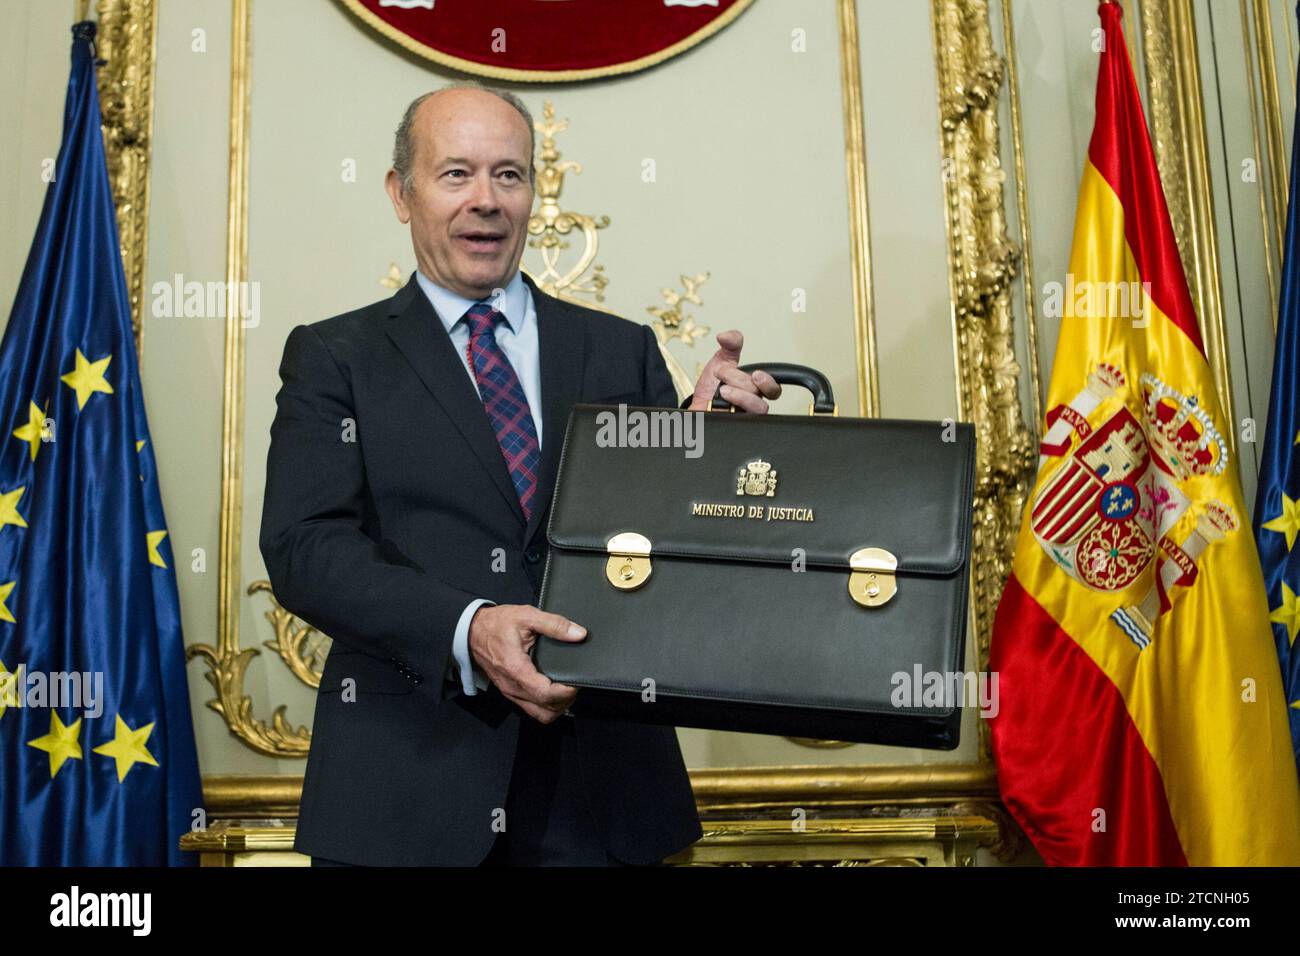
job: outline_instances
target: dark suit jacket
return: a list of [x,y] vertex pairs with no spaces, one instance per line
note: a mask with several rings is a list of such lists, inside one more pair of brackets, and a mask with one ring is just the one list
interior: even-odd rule
[[[453,632],[467,602],[482,596],[498,603],[536,604],[547,552],[545,523],[567,419],[574,402],[677,406],[674,389],[650,328],[544,295],[529,278],[539,330],[543,464],[535,511],[526,523],[490,422],[447,332],[413,276],[391,299],[290,331],[285,346],[268,462],[260,547],[278,602],[334,640],[320,684],[294,848],[302,853],[368,865],[476,865],[494,842],[493,811],[504,807],[521,719],[529,719],[495,688],[466,697],[451,667]],[[586,793],[608,851],[630,864],[659,860],[699,839],[702,831],[674,729],[584,717],[560,717],[574,722]],[[339,692],[346,677],[355,680],[355,702]],[[506,571],[493,572],[494,549],[503,549]]]

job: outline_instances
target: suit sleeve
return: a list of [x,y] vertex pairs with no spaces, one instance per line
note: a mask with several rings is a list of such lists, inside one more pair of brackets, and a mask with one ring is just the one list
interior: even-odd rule
[[679,403],[674,385],[653,332],[648,325],[642,325],[645,354],[644,381],[645,405],[655,407],[675,407],[684,409],[688,407],[693,396],[689,395]]
[[361,450],[362,434],[344,441],[346,421],[356,422],[350,382],[314,329],[299,325],[288,336],[280,369],[281,381],[268,456],[260,547],[276,598],[282,606],[327,635],[357,651],[391,662],[437,700],[454,695],[455,687],[444,680],[457,623],[467,604],[478,596],[453,587],[415,565],[388,542],[374,540],[361,529],[369,495]]

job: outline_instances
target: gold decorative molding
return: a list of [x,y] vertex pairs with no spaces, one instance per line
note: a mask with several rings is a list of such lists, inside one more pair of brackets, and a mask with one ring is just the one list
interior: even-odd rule
[[787,736],[785,739],[800,746],[816,749],[841,749],[854,746],[854,742],[829,739],[824,739],[794,736]]
[[[708,822],[699,841],[664,861],[670,865],[694,867],[863,867],[886,866],[925,867],[968,867],[976,865],[976,852],[982,848],[997,853],[1002,825],[991,807],[970,805],[948,810],[926,810],[906,815],[884,812],[870,816],[795,821],[751,819]],[[310,858],[293,850],[296,827],[290,820],[274,819],[224,819],[181,837],[181,849],[199,854],[200,865],[210,867],[264,866],[308,866]]]
[[[1289,190],[1289,157],[1284,134],[1284,123],[1278,81],[1274,42],[1272,8],[1267,0],[1252,0],[1254,34],[1245,29],[1243,39],[1248,52],[1253,41],[1258,57],[1258,72],[1264,109],[1270,189],[1273,211],[1272,219],[1279,251],[1283,248],[1283,238]],[[1273,319],[1276,324],[1276,308]]]
[[677,866],[806,866],[865,867],[871,866],[974,867],[976,851],[982,847],[991,849],[999,841],[999,822],[981,814],[935,810],[906,815],[883,814],[867,817],[809,819],[796,826],[793,821],[742,819],[705,823],[701,840],[665,861]]
[[[243,690],[247,666],[261,653],[255,648],[240,649],[237,643],[230,647],[194,645],[188,649],[189,656],[203,659],[208,666],[205,676],[218,695],[206,705],[222,717],[233,734],[256,752],[273,757],[306,757],[310,749],[311,731],[305,726],[294,727],[287,718],[287,704],[275,707],[270,725],[255,716],[252,699]],[[261,580],[249,585],[248,594],[266,593],[273,606],[265,615],[275,632],[275,639],[264,642],[264,646],[274,651],[300,681],[313,689],[318,688],[330,639],[286,610],[275,600],[269,581]]]
[[[1258,168],[1264,161],[1261,149],[1260,132],[1259,99],[1256,92],[1254,56],[1252,46],[1250,20],[1246,0],[1239,0],[1243,40],[1243,52],[1250,110],[1253,157],[1257,167],[1257,192],[1259,208],[1260,228],[1271,315],[1275,332],[1278,312],[1276,274],[1280,269],[1280,258],[1275,271],[1275,255],[1280,257],[1282,248],[1281,221],[1274,219],[1270,221],[1268,196],[1270,192],[1258,172]],[[1275,239],[1270,240],[1270,230],[1275,234]]]
[[[536,171],[536,196],[538,207],[528,220],[529,246],[539,251],[543,265],[541,270],[531,274],[542,291],[565,300],[587,305],[587,295],[599,303],[604,301],[604,290],[609,281],[601,266],[594,263],[600,246],[597,231],[610,225],[609,215],[597,217],[562,209],[559,202],[567,172],[581,175],[581,163],[562,159],[554,137],[568,128],[568,120],[556,120],[552,101],[544,102],[543,120],[534,122],[534,128],[542,136]],[[576,230],[582,235],[583,245],[576,262],[563,272],[557,267],[562,253],[572,247],[568,237]]]
[[878,417],[879,411],[878,362],[877,358],[866,153],[859,43],[857,28],[856,0],[838,0],[841,72],[841,93],[844,127],[846,174],[849,209],[851,262],[853,282],[854,321],[859,399],[858,414],[863,417]]
[[[912,806],[994,802],[1000,797],[995,769],[987,762],[969,763],[773,766],[689,770],[689,774],[700,815],[733,814],[765,807],[771,809],[813,808],[835,810],[887,805]],[[301,797],[302,777],[286,775],[205,775],[203,779],[204,805],[214,817],[238,817],[285,816],[294,813]]]
[[1288,20],[1283,30],[1287,40],[1288,64],[1288,76],[1291,88],[1293,103],[1297,95],[1297,66],[1296,59],[1295,38],[1293,34],[1292,23]]
[[1198,46],[1191,0],[1141,0],[1141,25],[1146,67],[1150,123],[1158,166],[1180,254],[1198,316],[1202,336],[1219,395],[1220,406],[1228,424],[1227,437],[1234,460],[1237,452],[1236,415],[1228,363],[1214,206],[1207,152],[1207,137],[1201,85]]
[[1036,437],[1043,419],[1041,377],[1038,350],[1038,334],[1036,301],[1037,289],[1034,278],[1027,173],[1014,26],[1014,13],[1011,0],[1001,0],[1001,16],[1003,31],[1003,47],[1006,64],[1013,151],[1014,155],[1016,202],[1021,245],[1022,286],[1026,317],[1026,351],[1029,363],[1032,416],[1029,423],[1032,434]]
[[1295,24],[1288,19],[1282,28],[1287,41],[1288,67],[1288,76],[1291,86],[1293,102],[1296,98],[1297,90],[1296,84],[1297,78],[1297,69],[1294,30]]
[[154,0],[99,0],[96,7],[98,18],[96,53],[104,62],[97,74],[108,174],[117,216],[121,252],[138,355],[143,349],[142,323],[148,239],[151,141],[153,121],[157,7]]
[[[1247,0],[1239,0],[1246,78],[1249,97],[1253,153],[1257,166],[1257,188],[1260,214],[1260,226],[1272,321],[1275,334],[1278,315],[1278,286],[1276,276],[1280,271],[1284,245],[1284,227],[1289,189],[1286,153],[1283,146],[1282,121],[1272,46],[1272,13],[1268,2],[1253,2],[1248,12]],[[1265,161],[1261,151],[1260,104],[1256,89],[1257,76],[1262,92],[1267,149],[1267,180],[1258,171]],[[1258,73],[1256,69],[1256,50],[1258,50]],[[1290,29],[1287,33],[1289,51]]]
[[[705,834],[704,839],[671,861],[687,865],[767,864],[788,865],[973,865],[975,849],[984,848],[1006,863],[1026,849],[1026,840],[1000,804],[994,768],[986,764],[765,767],[689,771]],[[203,778],[204,803],[210,815],[209,829],[184,836],[182,846],[209,855],[204,862],[224,864],[234,852],[287,853],[292,850],[293,829],[284,822],[296,816],[303,778],[284,775],[222,775]],[[807,817],[804,831],[791,825],[797,811]]]
[[218,578],[217,646],[198,644],[187,647],[187,658],[201,658],[208,666],[207,678],[218,694],[207,705],[223,717],[232,734],[258,753],[279,757],[306,757],[311,736],[305,727],[294,728],[286,719],[284,704],[276,709],[270,726],[254,716],[252,700],[243,693],[244,672],[259,650],[240,648],[239,617],[243,490],[243,469],[245,332],[238,296],[248,276],[248,231],[249,132],[251,100],[251,0],[232,0],[231,62],[226,263],[226,321],[224,347],[221,498],[219,527],[220,543]]
[[991,763],[961,763],[781,766],[707,769],[692,769],[689,773],[700,813],[704,817],[741,813],[762,808],[785,810],[797,808],[841,811],[872,806],[938,806],[963,802],[997,801],[999,793],[995,771]]
[[646,310],[656,318],[649,324],[655,335],[657,343],[663,355],[679,399],[693,392],[698,373],[693,378],[668,350],[668,344],[673,341],[681,341],[686,347],[693,348],[696,340],[708,334],[710,327],[696,324],[694,316],[684,311],[684,302],[702,306],[703,302],[698,293],[699,288],[709,277],[709,273],[700,273],[693,276],[679,276],[682,292],[664,287],[661,291],[666,306],[649,306]]
[[203,804],[210,817],[216,819],[248,818],[252,819],[293,817],[297,815],[301,799],[303,776],[283,774],[205,774],[202,779]]
[[293,865],[310,866],[309,858],[294,851],[296,827],[278,819],[259,820],[219,820],[204,828],[183,834],[180,841],[180,849],[200,854],[200,867],[232,867],[240,865],[239,858],[248,859],[250,854],[255,854],[268,862],[255,865],[278,866]]
[[[275,710],[270,727],[253,715],[251,699],[242,693],[244,672],[258,650],[238,648],[238,577],[242,488],[243,380],[244,337],[237,295],[247,274],[248,149],[251,0],[233,0],[228,222],[225,381],[223,416],[220,585],[217,646],[191,645],[186,657],[204,659],[209,668],[206,676],[218,694],[207,706],[223,716],[232,732],[253,749],[269,756],[306,756],[310,732],[287,722],[283,705]],[[144,305],[157,12],[156,0],[98,0],[97,56],[104,61],[98,76],[107,164],[119,228],[120,241],[138,353],[142,351],[142,312]],[[319,639],[282,618],[291,617],[277,605],[268,614],[276,631],[276,641],[267,642],[306,684],[319,686],[319,662],[313,650]],[[261,589],[260,582],[249,588],[249,594]]]
[[264,614],[272,626],[276,638],[264,642],[264,646],[276,652],[295,677],[308,687],[315,689],[319,688],[325,660],[332,645],[331,639],[284,608],[275,600],[269,580],[259,580],[248,586],[248,594],[266,593],[273,607]]
[[286,704],[275,708],[270,726],[254,715],[252,698],[243,693],[245,674],[248,666],[259,653],[254,647],[224,655],[210,645],[192,645],[188,650],[189,657],[203,659],[208,666],[205,676],[218,695],[206,705],[222,717],[233,734],[254,751],[268,757],[307,757],[312,736],[305,726],[293,727],[286,715]]
[[406,279],[397,263],[390,261],[389,271],[378,281],[380,285],[392,291],[396,291],[402,288]]
[[[971,627],[976,649],[976,670],[987,665],[993,617],[1008,575],[1014,543],[1037,460],[1033,437],[1024,422],[1017,380],[1021,370],[1015,356],[1011,285],[1017,273],[1020,254],[1006,233],[997,108],[1005,65],[993,48],[988,0],[931,0],[938,82],[950,285],[959,418],[973,423],[976,431],[976,474],[972,550]],[[988,727],[980,720],[980,759],[988,758]]]

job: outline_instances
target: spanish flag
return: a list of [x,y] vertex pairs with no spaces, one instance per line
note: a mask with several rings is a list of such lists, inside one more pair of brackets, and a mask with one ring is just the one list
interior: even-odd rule
[[1221,410],[1177,248],[1122,31],[1119,4],[1100,6],[1105,48],[1100,54],[1094,131],[1084,167],[1036,482],[1019,530],[1011,573],[995,619],[990,665],[999,679],[999,713],[992,723],[992,743],[1003,800],[1049,865],[1300,865],[1300,795],[1261,570],[1229,443],[1230,423]]

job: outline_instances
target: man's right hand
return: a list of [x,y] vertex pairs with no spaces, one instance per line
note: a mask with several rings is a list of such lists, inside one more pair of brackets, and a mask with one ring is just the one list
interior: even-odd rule
[[502,694],[539,722],[549,724],[565,713],[576,697],[577,688],[554,682],[538,671],[529,654],[539,635],[576,643],[586,637],[586,629],[557,614],[542,611],[532,605],[484,605],[475,612],[470,624],[468,642],[473,661]]

